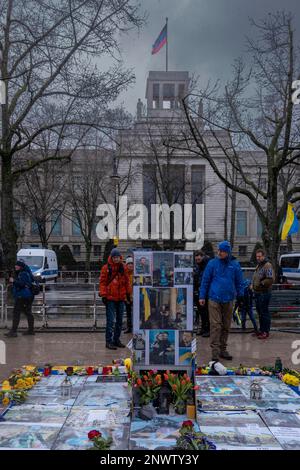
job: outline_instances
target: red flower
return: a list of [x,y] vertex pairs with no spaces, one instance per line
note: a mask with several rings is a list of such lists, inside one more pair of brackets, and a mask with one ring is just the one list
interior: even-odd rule
[[197,385],[193,387],[193,390],[198,390],[201,388],[199,387],[201,386]]
[[142,385],[142,381],[139,377],[137,380],[137,384],[138,386]]
[[166,374],[164,374],[164,378],[167,382],[169,378],[170,377]]
[[178,385],[174,384],[173,383],[172,388],[175,392],[177,390],[177,386]]
[[193,427],[193,422],[191,420],[187,420],[182,423],[182,427]]
[[152,370],[150,370],[149,373],[150,376],[154,375],[154,371]]
[[101,432],[100,432],[96,430],[93,430],[89,432],[88,435],[89,440],[93,440],[95,438],[100,437],[102,436]]

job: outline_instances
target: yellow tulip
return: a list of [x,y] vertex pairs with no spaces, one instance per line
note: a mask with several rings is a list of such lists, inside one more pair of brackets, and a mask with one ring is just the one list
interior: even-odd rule
[[131,358],[127,358],[124,360],[124,364],[128,372],[129,371],[132,369],[132,362]]
[[9,405],[10,401],[8,397],[4,397],[2,401],[2,404],[5,406]]
[[7,381],[7,380],[3,382],[2,385],[2,389],[3,391],[7,391],[11,390],[12,387],[10,386],[9,381]]

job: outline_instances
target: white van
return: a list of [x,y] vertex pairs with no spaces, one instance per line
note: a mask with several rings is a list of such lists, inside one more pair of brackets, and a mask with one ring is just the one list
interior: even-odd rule
[[300,253],[290,253],[281,255],[280,259],[280,263],[279,263],[282,269],[283,273],[283,275],[288,281],[293,282],[300,283]]
[[57,257],[55,252],[51,250],[40,248],[25,248],[19,250],[17,254],[17,259],[25,262],[30,268],[34,276],[38,280],[41,282],[45,282],[51,280],[55,280],[58,276],[58,270]]

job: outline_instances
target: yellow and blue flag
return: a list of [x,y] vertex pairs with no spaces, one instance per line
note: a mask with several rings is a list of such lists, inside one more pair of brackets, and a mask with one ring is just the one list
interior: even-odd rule
[[288,204],[286,216],[282,229],[281,238],[281,240],[286,240],[287,236],[298,232],[299,228],[299,223],[295,209],[292,203],[288,201]]
[[143,288],[142,291],[144,306],[144,318],[146,322],[150,317],[151,315],[151,310],[149,294],[149,290],[145,288]]

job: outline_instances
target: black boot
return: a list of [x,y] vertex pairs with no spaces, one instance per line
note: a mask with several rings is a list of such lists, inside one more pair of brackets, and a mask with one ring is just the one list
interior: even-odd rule
[[122,343],[121,342],[119,339],[118,341],[114,342],[114,346],[118,347],[119,348],[125,348],[126,346]]
[[10,338],[14,337],[18,337],[18,336],[17,332],[16,332],[12,330],[8,331],[10,332],[4,334],[4,336],[9,338],[12,337]]
[[117,350],[117,348],[114,344],[110,343],[106,343],[106,348],[112,350]]
[[35,335],[35,334],[34,330],[28,330],[24,332],[23,331],[23,336],[31,335]]

